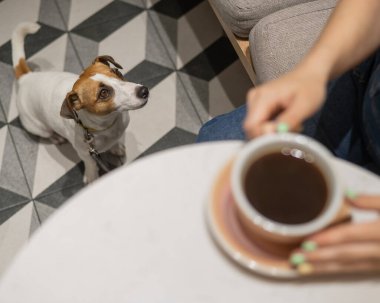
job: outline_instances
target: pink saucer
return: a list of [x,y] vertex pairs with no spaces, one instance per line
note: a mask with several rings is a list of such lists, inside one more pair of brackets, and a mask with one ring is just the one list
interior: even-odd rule
[[287,258],[282,258],[265,251],[248,237],[246,235],[237,217],[237,209],[231,193],[230,185],[230,174],[232,162],[224,167],[218,176],[211,192],[210,198],[208,202],[208,210],[207,212],[210,229],[216,241],[229,257],[245,268],[251,271],[268,276],[279,278],[294,278],[300,275],[288,263]]

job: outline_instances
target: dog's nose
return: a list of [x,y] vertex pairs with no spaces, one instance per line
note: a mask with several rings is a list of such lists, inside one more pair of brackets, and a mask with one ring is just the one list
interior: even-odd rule
[[141,86],[137,88],[137,92],[136,93],[138,97],[144,99],[148,98],[149,94],[149,90],[148,88],[144,86]]

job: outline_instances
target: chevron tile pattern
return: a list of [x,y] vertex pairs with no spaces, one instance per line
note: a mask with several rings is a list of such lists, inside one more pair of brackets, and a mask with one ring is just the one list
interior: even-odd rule
[[186,144],[193,144],[200,126],[211,117],[228,111],[244,102],[246,92],[251,84],[232,47],[223,32],[207,1],[200,0],[49,0],[14,0],[0,2],[0,275],[18,250],[44,221],[72,196],[83,188],[83,166],[73,148],[68,144],[56,146],[26,132],[19,121],[15,98],[15,80],[12,67],[10,38],[13,29],[21,22],[30,21],[40,23],[41,29],[35,34],[27,37],[25,43],[27,61],[34,70],[66,71],[79,74],[98,54],[111,54],[124,68],[124,75],[128,80],[149,86],[151,93],[150,101],[144,108],[130,113],[131,121],[125,134],[125,143],[127,150],[127,163],[159,151]]

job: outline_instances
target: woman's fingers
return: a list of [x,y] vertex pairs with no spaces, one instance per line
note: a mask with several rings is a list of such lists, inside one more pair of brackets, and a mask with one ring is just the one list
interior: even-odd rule
[[256,137],[264,134],[264,126],[266,121],[270,121],[273,116],[281,109],[281,103],[279,97],[271,93],[267,93],[261,89],[251,90],[248,94],[248,111],[247,116],[244,122],[244,128],[246,132],[249,137]]
[[331,246],[321,247],[311,252],[307,252],[303,253],[305,261],[310,263],[331,262],[355,262],[363,260],[376,261],[380,262],[380,242],[364,242],[360,243],[354,243],[335,245]]
[[354,206],[359,208],[375,210],[380,211],[380,196],[375,196],[361,195],[357,197],[356,197],[353,199],[349,199],[349,202]]
[[364,261],[353,262],[355,263],[335,262],[309,263],[305,263],[297,267],[297,271],[302,275],[309,275],[314,274],[318,275],[329,274],[338,274],[359,273],[380,272],[380,262],[363,260]]
[[319,233],[309,238],[308,240],[317,244],[318,247],[332,245],[354,242],[380,241],[380,219],[379,221],[364,223],[351,223],[343,224],[330,228]]
[[379,221],[357,224],[344,224],[330,228],[315,235],[310,238],[301,245],[302,249],[295,251],[291,256],[290,263],[295,266],[301,274],[322,273],[337,273],[369,271],[380,271],[380,219]]

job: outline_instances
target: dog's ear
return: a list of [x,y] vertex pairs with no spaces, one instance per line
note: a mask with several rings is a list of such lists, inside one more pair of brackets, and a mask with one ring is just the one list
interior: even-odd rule
[[80,100],[77,93],[73,91],[70,91],[66,96],[66,97],[63,102],[61,107],[60,116],[67,119],[75,119],[73,111],[73,109],[78,110],[82,107]]
[[100,56],[96,57],[94,61],[93,60],[93,64],[97,62],[99,62],[104,64],[108,66],[110,66],[109,62],[110,63],[112,63],[115,67],[119,69],[123,69],[121,65],[116,62],[112,57],[107,55],[102,55],[104,56]]

